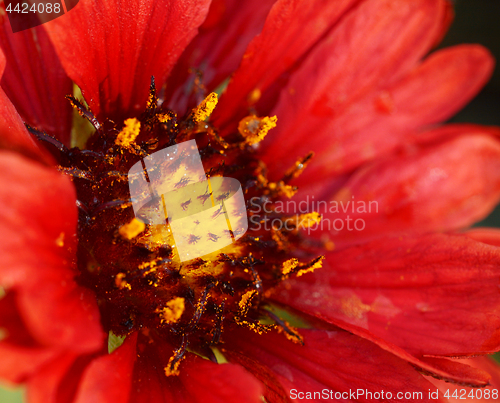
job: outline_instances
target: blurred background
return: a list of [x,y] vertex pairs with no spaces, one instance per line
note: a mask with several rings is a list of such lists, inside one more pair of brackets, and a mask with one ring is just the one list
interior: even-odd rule
[[[440,48],[462,43],[480,43],[489,49],[500,64],[500,0],[455,0],[455,19],[448,33],[441,44]],[[474,122],[489,125],[500,125],[500,69],[497,64],[494,75],[488,84],[477,97],[456,116],[450,121],[455,122]]]
[[[439,47],[446,47],[462,43],[480,43],[489,49],[495,57],[497,64],[493,77],[487,85],[475,99],[450,121],[455,122],[466,122],[500,126],[500,26],[499,22],[500,16],[500,0],[455,0],[455,19],[447,35]],[[485,219],[474,226],[489,226],[500,227],[500,205]]]
[[[439,47],[446,47],[463,43],[479,43],[490,49],[500,65],[500,0],[455,0],[455,19],[448,33]],[[475,99],[449,122],[466,122],[500,126],[500,67],[496,67],[494,75],[489,83]],[[23,389],[0,389],[0,403],[23,403]],[[500,207],[497,207],[490,216],[477,225],[500,227]]]

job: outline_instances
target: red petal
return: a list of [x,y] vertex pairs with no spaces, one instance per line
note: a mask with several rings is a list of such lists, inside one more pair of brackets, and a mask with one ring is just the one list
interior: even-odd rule
[[2,333],[0,344],[0,353],[2,365],[0,367],[0,378],[12,383],[18,383],[23,382],[26,378],[37,370],[41,366],[54,358],[57,353],[53,350],[41,347],[31,338],[28,331],[20,319],[20,315],[15,302],[15,292],[8,292],[7,295],[0,298],[0,329]]
[[323,222],[317,228],[329,233],[331,238],[340,245],[347,243],[359,242],[386,234],[394,234],[406,232],[418,233],[432,231],[442,231],[466,227],[487,216],[500,200],[500,142],[489,135],[479,133],[474,135],[465,135],[438,145],[409,150],[375,163],[356,173],[349,179],[333,198],[326,197],[327,203],[322,205],[319,213],[324,214]]
[[494,228],[475,228],[462,233],[465,235],[477,241],[485,243],[491,245],[496,246],[500,246],[500,229]]
[[74,403],[77,388],[82,376],[83,371],[87,368],[92,359],[90,356],[77,357],[71,354],[65,354],[35,374],[27,383],[27,395],[29,403]]
[[[322,87],[323,95],[317,97],[313,105],[298,112],[302,105],[300,99],[302,92],[298,86],[296,95],[284,98],[283,105],[275,111],[281,123],[272,135],[266,154],[272,168],[284,170],[294,163],[298,153],[316,152],[315,159],[301,179],[305,183],[312,177],[325,177],[347,172],[364,162],[393,149],[400,144],[410,135],[431,124],[445,120],[462,108],[483,86],[490,77],[494,62],[489,52],[484,48],[474,45],[463,45],[435,52],[404,78],[388,84],[381,78],[374,87],[354,100],[349,91],[356,93],[356,88],[344,87],[346,73],[342,71],[337,74],[341,89],[328,85]],[[313,119],[303,119],[304,114],[318,115]],[[311,132],[315,133],[314,137],[309,136]],[[295,135],[290,139],[290,132]]]
[[[427,392],[430,386],[412,367],[402,360],[383,350],[374,344],[359,337],[343,331],[322,331],[301,329],[300,333],[304,338],[304,347],[286,340],[283,335],[272,332],[264,335],[258,335],[249,331],[241,331],[231,332],[230,339],[226,341],[227,347],[224,351],[231,358],[237,362],[247,363],[247,360],[240,360],[238,356],[230,353],[233,349],[263,364],[270,369],[281,383],[288,396],[293,399],[304,400],[308,399],[307,395],[298,396],[298,392],[321,392],[325,389],[332,390],[334,399],[328,392],[328,399],[339,401],[338,396],[335,400],[335,392],[347,392],[346,401],[375,401],[369,396],[349,396],[349,391],[357,392],[358,390],[367,391],[372,393],[384,391],[386,398],[390,392],[395,400],[398,392],[421,392],[421,397],[413,400],[430,401]],[[317,396],[313,396],[316,401],[321,399]]]
[[462,377],[461,384],[475,385],[478,380],[482,383],[482,387],[488,385],[491,377],[487,372],[468,365],[464,362],[436,357],[422,357],[419,359],[442,372],[453,373],[460,373]]
[[[20,117],[15,108],[3,90],[0,87],[0,149],[4,149],[11,150],[24,155],[35,160],[50,164],[52,163],[52,158],[43,150],[38,145],[29,134]],[[4,73],[6,62],[5,55],[0,49],[0,75]]]
[[289,401],[288,397],[289,391],[286,391],[275,373],[261,362],[257,361],[257,357],[254,357],[233,351],[233,350],[222,349],[226,359],[243,367],[251,373],[261,382],[264,387],[263,396],[266,402],[273,403],[284,403]]
[[132,387],[132,393],[130,401],[136,403],[147,403],[163,401],[185,403],[231,403],[236,401],[244,403],[261,403],[262,388],[261,384],[241,367],[233,364],[224,364],[218,365],[198,357],[193,354],[187,353],[187,358],[179,365],[180,375],[167,377],[164,371],[169,359],[173,354],[173,349],[165,343],[158,340],[151,344],[146,341],[138,345],[139,356],[134,371],[134,379]]
[[278,300],[295,308],[338,325],[338,320],[366,329],[375,336],[417,355],[433,355],[456,356],[498,351],[500,347],[500,319],[497,313],[500,308],[500,294],[498,290],[498,279],[500,275],[500,252],[498,248],[474,241],[464,236],[433,235],[419,238],[384,238],[327,255],[328,266],[311,275],[303,276],[282,289]]
[[[426,362],[426,358],[413,356],[403,349],[377,336],[362,328],[337,319],[327,318],[328,322],[355,335],[359,336],[374,343],[383,349],[413,365],[423,373],[429,374],[439,379],[444,379],[448,382],[452,382],[462,384],[468,384],[477,387],[484,387],[487,383],[488,378],[484,372],[474,372],[469,366],[455,362],[454,366],[448,363],[439,361],[450,361],[444,358],[435,357],[435,361],[431,363]],[[473,378],[473,375],[479,375],[479,378]]]
[[65,96],[73,93],[73,84],[64,71],[44,28],[38,27],[13,34],[9,25],[6,21],[0,28],[0,46],[5,55],[7,62],[6,68],[1,82],[3,88],[25,122],[44,131],[56,137],[67,145],[69,144],[72,120],[72,112],[71,107]]
[[14,153],[0,150],[0,181],[3,185],[0,191],[0,203],[3,207],[0,212],[1,238],[0,246],[2,262],[0,266],[0,278],[4,286],[9,287],[30,279],[34,275],[41,276],[44,272],[39,265],[41,259],[52,263],[55,269],[57,261],[62,267],[68,266],[73,256],[67,249],[57,245],[58,240],[63,232],[65,238],[60,240],[67,246],[74,247],[73,235],[76,229],[77,214],[74,189],[70,180],[53,169],[42,166]]
[[331,2],[326,2],[319,0],[279,0],[272,8],[264,26],[262,33],[251,42],[246,51],[241,64],[231,80],[225,93],[214,115],[214,121],[219,125],[230,122],[236,122],[247,114],[247,107],[254,103],[250,101],[249,96],[252,91],[258,90],[262,92],[266,91],[279,76],[291,68],[326,32],[333,27],[349,8],[359,0],[346,0]]
[[438,46],[448,31],[453,21],[455,16],[453,0],[446,0],[446,6],[441,25],[435,40],[435,46]]
[[[36,347],[37,345],[36,341],[32,338],[24,323],[21,318],[16,302],[16,292],[11,290],[6,293],[6,295],[0,298],[0,318],[1,340],[3,341],[14,342],[20,346],[29,347]],[[1,334],[5,332],[5,335]]]
[[[186,362],[184,369],[185,372],[180,375],[183,385],[192,397],[192,402],[211,402],[215,403],[232,402],[236,401],[245,403],[262,402],[261,397],[263,392],[261,384],[240,366],[231,364],[225,364],[217,365],[209,361],[197,358]],[[243,396],[240,390],[245,390]]]
[[463,135],[476,135],[487,134],[493,137],[500,138],[500,128],[493,126],[486,126],[474,124],[462,123],[456,124],[447,124],[435,127],[429,130],[422,132],[410,133],[407,139],[407,144],[413,144],[429,146],[432,145],[438,145]]
[[2,341],[0,341],[0,354],[1,358],[0,375],[1,380],[16,384],[23,382],[39,368],[43,365],[49,362],[56,357],[58,353],[56,351],[45,348],[35,348],[23,347],[16,344]]
[[[239,0],[214,0],[211,4],[209,13],[197,36],[190,44],[177,63],[168,81],[167,88],[169,94],[168,107],[180,114],[184,113],[189,108],[200,103],[208,91],[212,91],[237,68],[250,41],[261,31],[268,13],[275,0],[261,0],[257,2],[243,2]],[[197,91],[194,82],[196,75],[193,70],[201,74],[204,91]]]
[[151,76],[155,76],[158,88],[162,86],[179,56],[190,41],[196,34],[208,11],[210,0],[113,0],[105,2],[94,0],[81,0],[76,8],[63,18],[59,18],[46,24],[47,30],[54,44],[65,70],[80,88],[91,109],[101,118],[106,117],[118,120],[141,112],[145,109]]
[[[393,94],[396,108],[400,108],[404,111],[403,118],[411,119],[414,115],[420,118],[419,125],[429,124],[442,121],[452,116],[470,101],[480,90],[490,78],[494,68],[494,60],[490,52],[484,47],[477,45],[461,45],[441,50],[431,55],[417,68],[402,81],[388,90]],[[420,97],[414,94],[426,93]],[[427,102],[432,99],[432,103]]]
[[97,403],[103,402],[124,403],[128,403],[132,382],[132,371],[137,356],[136,352],[137,334],[133,334],[127,338],[123,344],[111,354],[101,356],[94,360],[87,368],[84,373],[75,399],[75,403],[86,403],[90,402]]
[[494,388],[500,389],[500,367],[498,361],[491,357],[479,357],[473,358],[466,360],[466,364],[482,370],[488,372],[491,376],[491,386],[496,387]]
[[43,344],[61,346],[81,351],[95,350],[102,345],[103,336],[99,320],[99,313],[95,299],[89,290],[78,287],[73,280],[74,272],[70,269],[74,258],[74,238],[77,216],[74,190],[69,179],[50,169],[28,160],[18,155],[3,151],[0,155],[0,182],[4,185],[0,190],[0,255],[0,284],[7,288],[14,287],[17,291],[16,297],[19,309],[27,326],[35,339]]
[[78,286],[74,282],[72,275],[56,274],[49,266],[45,266],[40,263],[38,269],[52,271],[52,273],[38,277],[37,284],[22,285],[18,297],[18,303],[24,319],[28,327],[38,341],[46,345],[54,345],[67,348],[74,351],[85,352],[90,352],[101,348],[104,337],[100,323],[100,316],[94,295],[91,291]]
[[[296,147],[300,152],[319,151],[325,148],[331,153],[333,146],[343,135],[343,130],[352,129],[346,139],[352,138],[353,125],[358,128],[374,116],[373,96],[385,88],[395,83],[411,70],[431,47],[440,26],[445,4],[442,0],[422,0],[409,2],[403,7],[388,0],[370,0],[364,2],[345,17],[338,26],[314,50],[291,78],[273,112],[278,116],[278,127],[270,133],[269,154],[284,156]],[[354,112],[354,116],[342,124],[346,127],[339,128],[338,118]],[[355,107],[366,98],[370,98],[370,103],[361,109]],[[287,153],[281,152],[275,142],[287,149]],[[318,147],[317,138],[321,138],[322,147]],[[283,166],[286,170],[289,165],[288,158]],[[311,131],[315,133],[314,139],[310,135]],[[293,154],[296,159],[297,149]]]
[[472,359],[464,360],[459,360],[473,367],[478,368],[491,374],[493,376],[489,386],[482,389],[471,388],[466,386],[455,386],[443,381],[441,381],[431,378],[428,379],[439,388],[439,395],[444,397],[445,393],[449,398],[449,402],[467,402],[471,403],[476,402],[485,402],[498,401],[500,386],[500,369],[497,363],[487,357],[480,357]]

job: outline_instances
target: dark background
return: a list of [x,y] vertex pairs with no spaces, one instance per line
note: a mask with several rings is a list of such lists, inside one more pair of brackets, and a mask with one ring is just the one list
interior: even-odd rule
[[[478,96],[449,122],[466,122],[500,126],[500,0],[455,0],[455,19],[448,33],[439,47],[446,47],[462,43],[480,43],[489,49],[493,54],[497,62],[494,74],[491,80]],[[491,226],[500,227],[500,205],[484,220],[475,226]]]

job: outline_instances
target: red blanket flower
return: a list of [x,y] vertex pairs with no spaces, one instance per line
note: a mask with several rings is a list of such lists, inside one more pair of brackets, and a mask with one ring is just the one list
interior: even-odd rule
[[[146,402],[273,402],[312,400],[372,401],[400,399],[424,401],[446,400],[460,385],[470,400],[498,400],[499,369],[485,355],[500,351],[500,235],[496,230],[460,231],[486,216],[500,200],[500,129],[492,127],[440,124],[464,106],[488,81],[494,65],[490,52],[478,45],[464,45],[432,52],[452,20],[452,8],[446,0],[261,0],[257,2],[229,0],[82,0],[70,13],[37,28],[13,34],[4,16],[1,30],[0,163],[0,284],[5,293],[0,300],[0,378],[11,383],[25,383],[31,403]],[[212,176],[232,176],[242,183],[251,224],[246,235],[225,250],[183,264],[175,260],[174,242],[159,230],[135,220],[126,178],[131,165],[154,151],[191,139],[197,140],[205,170]],[[84,98],[72,97],[74,82]]]

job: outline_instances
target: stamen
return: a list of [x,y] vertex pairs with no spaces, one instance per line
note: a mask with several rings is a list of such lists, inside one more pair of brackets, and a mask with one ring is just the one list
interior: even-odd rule
[[299,263],[297,259],[293,258],[288,260],[284,262],[280,272],[283,274],[283,278],[287,278],[293,274],[299,277],[305,274],[313,271],[322,267],[322,262],[325,256],[320,256],[307,264]]
[[71,103],[72,107],[76,109],[80,116],[81,116],[87,119],[94,127],[97,131],[99,131],[101,127],[100,123],[98,121],[91,111],[89,110],[80,102],[73,96],[71,95],[67,95],[66,98]]
[[294,258],[293,258],[284,262],[282,268],[282,273],[285,277],[286,276],[292,272],[298,265],[299,263],[298,259]]
[[150,91],[147,103],[147,111],[153,113],[155,112],[157,106],[158,100],[156,92],[155,81],[154,76],[151,77]]
[[298,189],[296,186],[288,185],[283,182],[284,181],[280,181],[276,183],[270,182],[267,185],[270,190],[269,194],[273,196],[277,196],[284,195],[289,198],[292,198],[296,193]]
[[115,144],[124,147],[130,146],[136,139],[140,132],[141,123],[135,118],[131,118],[124,121],[125,126],[122,130],[118,135],[115,141]]
[[99,213],[105,210],[119,208],[124,209],[128,208],[132,206],[132,202],[129,200],[123,200],[117,199],[119,200],[112,200],[101,204],[96,207],[95,208],[91,213],[92,216],[96,216]]
[[299,269],[296,273],[297,277],[299,277],[307,273],[313,272],[315,270],[322,267],[323,262],[322,262],[325,257],[326,256],[319,256],[319,257],[315,259],[311,262],[307,264],[303,265],[299,265]]
[[166,307],[161,311],[160,315],[162,319],[162,323],[174,323],[178,322],[182,315],[185,309],[185,299],[181,297],[177,297],[167,302]]
[[238,129],[239,133],[244,137],[246,141],[249,145],[253,145],[263,140],[267,134],[272,128],[276,127],[277,120],[277,116],[270,117],[266,117],[260,118],[254,115],[246,117],[239,122]]
[[302,173],[309,163],[314,155],[314,154],[312,151],[303,158],[297,161],[296,161],[295,165],[286,172],[282,180],[286,183],[297,177]]
[[186,333],[188,333],[194,329],[197,325],[200,319],[206,308],[207,303],[208,301],[209,293],[209,289],[213,287],[213,284],[205,289],[202,295],[199,300],[196,304],[195,308],[195,312],[188,325],[186,331]]
[[173,119],[170,115],[166,114],[159,114],[157,115],[156,115],[159,122],[164,123],[166,123],[172,120]]
[[220,305],[216,307],[216,316],[215,325],[213,330],[213,334],[211,342],[212,345],[219,343],[223,328],[224,315],[225,301],[223,301]]
[[126,276],[126,274],[122,273],[120,273],[116,275],[115,280],[115,284],[119,289],[123,289],[126,288],[129,290],[131,290],[131,285],[124,279]]
[[173,356],[169,360],[167,365],[164,369],[166,376],[175,376],[179,375],[179,366],[184,356],[188,343],[187,338],[183,335],[181,346],[175,351]]
[[295,221],[297,228],[302,229],[306,228],[310,228],[312,226],[321,222],[322,216],[320,213],[316,212],[312,212],[310,213],[302,214],[295,217]]
[[38,130],[26,124],[27,125],[25,125],[29,133],[37,137],[38,139],[39,140],[44,141],[49,143],[55,147],[60,151],[65,153],[69,151],[68,150],[67,147],[56,139],[44,132]]
[[303,338],[300,334],[298,330],[294,328],[287,322],[282,320],[276,315],[272,312],[267,309],[265,309],[266,314],[274,321],[279,325],[278,330],[279,331],[284,333],[287,339],[297,344],[305,345],[304,344]]
[[218,102],[218,97],[216,93],[212,92],[194,109],[192,113],[192,117],[195,123],[199,123],[205,121],[212,113],[216,106]]
[[243,294],[242,298],[239,303],[240,313],[243,317],[246,315],[251,306],[251,300],[253,297],[257,292],[256,290],[250,290]]
[[62,173],[76,178],[84,179],[92,181],[94,179],[91,172],[75,168],[66,168],[68,167],[57,166],[56,169]]

